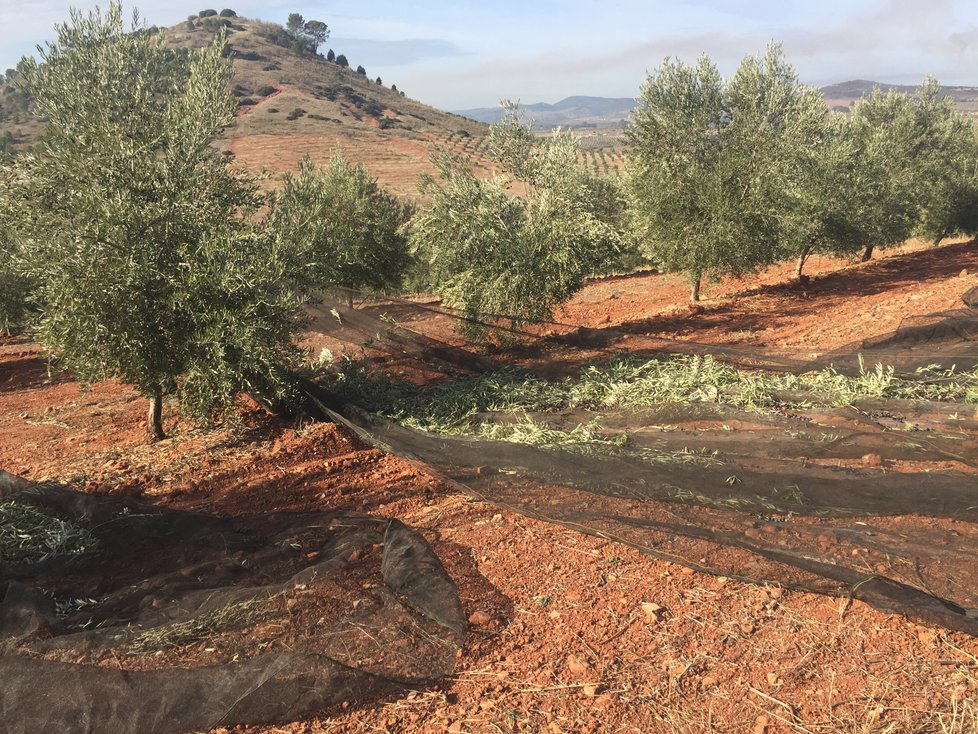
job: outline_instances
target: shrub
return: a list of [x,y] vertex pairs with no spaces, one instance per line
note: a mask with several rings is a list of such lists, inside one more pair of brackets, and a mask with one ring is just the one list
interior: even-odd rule
[[217,11],[213,9],[206,9],[198,12],[198,17],[203,18],[212,17],[217,15]]
[[340,54],[336,56],[335,63],[341,67],[345,68],[349,68],[349,63],[347,59],[344,54]]
[[291,121],[298,119],[306,114],[306,110],[300,108],[296,108],[289,112],[286,118]]
[[285,28],[278,24],[269,22],[258,21],[253,25],[253,29],[256,34],[275,45],[285,48],[291,48],[294,38]]
[[277,91],[277,87],[270,85],[264,85],[257,90],[256,94],[261,97],[267,97],[273,94]]
[[222,9],[219,14],[222,17],[230,18],[237,17],[237,13],[233,10],[229,9]]
[[379,121],[378,125],[379,129],[388,129],[393,128],[397,126],[397,122],[395,119],[388,117],[384,117]]

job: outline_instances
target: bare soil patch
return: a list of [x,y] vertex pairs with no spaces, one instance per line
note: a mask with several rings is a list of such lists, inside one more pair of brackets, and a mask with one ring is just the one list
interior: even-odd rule
[[[254,406],[242,406],[241,426],[234,430],[193,428],[168,415],[171,437],[153,446],[143,441],[144,402],[125,386],[107,382],[86,391],[62,374],[50,375],[36,348],[17,339],[0,339],[0,467],[32,479],[54,478],[89,492],[138,495],[167,507],[205,511],[255,521],[272,512],[355,511],[396,517],[424,534],[458,586],[472,630],[453,676],[430,688],[404,689],[364,708],[350,700],[312,720],[240,732],[757,732],[978,732],[978,640],[875,611],[864,604],[703,575],[614,543],[534,520],[462,495],[406,461],[370,448],[338,426],[277,420]],[[641,336],[665,336],[719,344],[735,343],[828,349],[898,326],[905,317],[958,306],[961,294],[978,283],[978,250],[973,243],[957,243],[935,250],[896,250],[884,259],[838,271],[840,263],[821,258],[810,263],[811,282],[806,288],[786,281],[790,268],[773,268],[752,281],[729,281],[710,287],[703,309],[692,314],[683,304],[686,287],[679,278],[647,275],[593,281],[562,311],[558,321]]]

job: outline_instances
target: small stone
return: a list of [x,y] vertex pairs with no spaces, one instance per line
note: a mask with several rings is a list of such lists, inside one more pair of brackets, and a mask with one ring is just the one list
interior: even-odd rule
[[658,604],[651,602],[642,602],[640,605],[642,610],[652,621],[657,622],[661,621],[666,611],[666,608]]
[[601,683],[590,683],[583,686],[583,692],[586,697],[595,697],[602,689]]
[[483,611],[475,611],[468,619],[469,623],[475,626],[483,626],[489,623],[492,619],[491,615]]
[[696,573],[695,569],[690,568],[685,566],[680,568],[679,573],[686,576],[691,576]]
[[566,667],[571,674],[578,676],[584,675],[590,671],[590,667],[586,661],[575,655],[569,655],[566,662]]
[[970,272],[966,269],[962,269],[959,274],[959,277],[963,278],[968,277],[969,273]]
[[871,453],[864,455],[861,459],[861,461],[864,466],[871,467],[880,467],[882,464],[882,459],[880,455],[875,453]]
[[770,723],[770,719],[766,716],[761,715],[756,718],[754,729],[754,734],[767,734],[768,728]]

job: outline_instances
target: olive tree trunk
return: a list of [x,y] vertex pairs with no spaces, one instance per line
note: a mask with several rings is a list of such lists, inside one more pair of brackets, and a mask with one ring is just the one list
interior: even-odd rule
[[806,282],[806,277],[803,273],[803,269],[813,249],[813,245],[809,244],[803,248],[799,255],[796,268],[796,277],[798,281],[803,283]]
[[872,258],[875,246],[870,244],[871,245],[867,245],[861,258],[861,262],[868,262]]
[[147,420],[147,429],[151,441],[157,441],[162,440],[165,436],[162,423],[162,387],[157,385],[150,396]]
[[700,301],[701,279],[701,275],[695,273],[691,281],[690,298],[690,303],[697,303]]

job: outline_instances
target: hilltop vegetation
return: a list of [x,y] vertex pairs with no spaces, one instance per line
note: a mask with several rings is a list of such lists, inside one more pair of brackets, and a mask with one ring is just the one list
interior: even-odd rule
[[[164,30],[167,46],[175,50],[198,50],[207,46],[219,30],[227,34],[227,53],[232,60],[231,89],[240,112],[214,142],[219,149],[234,154],[242,164],[254,171],[266,169],[278,174],[294,167],[307,152],[321,165],[340,151],[351,161],[367,165],[374,176],[403,195],[415,194],[418,173],[435,170],[428,164],[428,155],[452,136],[479,138],[487,134],[485,125],[418,103],[392,83],[382,83],[356,71],[358,66],[370,71],[369,59],[347,60],[340,47],[335,50],[320,45],[317,54],[304,46],[297,52],[293,35],[281,24],[203,11],[214,15],[194,15],[185,22]],[[29,113],[27,96],[19,85],[7,83],[0,87],[0,147],[22,150],[36,142],[44,130],[43,122]],[[160,31],[151,27],[143,31],[152,35]],[[11,81],[16,81],[17,71],[12,69]]]

